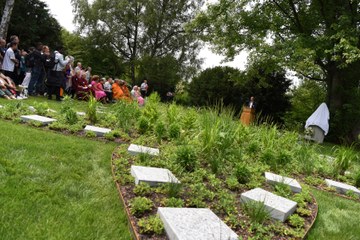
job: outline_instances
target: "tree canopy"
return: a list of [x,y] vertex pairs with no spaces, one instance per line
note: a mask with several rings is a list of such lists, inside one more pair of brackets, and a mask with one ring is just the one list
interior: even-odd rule
[[[175,1],[165,0],[131,0],[122,1],[96,0],[91,4],[86,0],[71,0],[76,10],[76,20],[79,25],[80,31],[90,36],[96,41],[109,43],[108,47],[112,49],[123,61],[128,67],[128,71],[126,71],[134,84],[137,76],[137,68],[142,60],[155,59],[160,59],[170,57],[174,58],[178,63],[179,69],[184,76],[199,63],[196,58],[199,48],[199,42],[193,35],[186,32],[184,27],[195,15],[202,4],[203,0],[179,0]],[[163,82],[168,79],[162,79]]]
[[[284,67],[295,71],[301,76],[308,79],[325,82],[327,86],[327,102],[330,108],[332,117],[332,123],[346,124],[347,128],[339,128],[339,124],[332,124],[330,132],[341,138],[346,138],[350,141],[355,140],[360,132],[360,114],[356,111],[348,111],[343,107],[351,104],[351,109],[360,109],[360,102],[355,101],[360,93],[358,88],[360,77],[356,72],[360,65],[360,5],[358,0],[266,0],[262,1],[252,0],[221,0],[216,4],[209,6],[206,12],[201,12],[191,26],[199,31],[203,39],[213,44],[218,51],[223,51],[230,59],[242,49],[248,49],[251,53],[251,57],[254,61],[261,59],[270,59],[274,67]],[[355,121],[350,122],[346,121],[350,114]]]
[[[53,48],[54,47],[61,44],[61,27],[55,18],[50,14],[46,4],[39,0],[16,0],[10,22],[7,36],[9,37],[12,35],[18,35],[20,39],[20,44],[22,48],[27,48],[31,46],[34,46],[36,42],[42,42],[48,45]],[[4,0],[0,0],[0,9],[3,9],[6,1]]]

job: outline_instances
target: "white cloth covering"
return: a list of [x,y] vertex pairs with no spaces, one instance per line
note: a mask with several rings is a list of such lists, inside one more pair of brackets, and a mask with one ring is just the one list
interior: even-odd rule
[[321,103],[320,105],[312,115],[307,119],[305,127],[306,128],[312,125],[315,125],[319,127],[324,131],[324,135],[327,135],[329,128],[329,124],[330,114],[327,106],[325,103]]

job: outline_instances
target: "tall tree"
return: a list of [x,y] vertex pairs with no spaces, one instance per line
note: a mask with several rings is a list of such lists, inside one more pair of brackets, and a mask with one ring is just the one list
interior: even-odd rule
[[199,63],[196,58],[199,48],[199,43],[192,35],[185,32],[184,28],[185,24],[191,20],[199,9],[202,4],[203,0],[124,0],[120,1],[100,0],[96,0],[91,4],[86,0],[71,0],[76,10],[76,20],[80,25],[80,30],[84,33],[91,34],[97,41],[104,42],[108,42],[115,53],[119,55],[129,66],[129,75],[133,83],[135,83],[137,67],[141,59],[156,58],[161,58],[165,56],[170,55],[176,59],[182,67],[183,73],[187,66],[193,66]]
[[0,25],[0,38],[6,38],[9,25],[13,9],[15,2],[15,0],[6,0],[5,6],[4,8],[2,17]]
[[[40,41],[48,45],[52,48],[62,43],[61,40],[61,27],[55,18],[50,14],[46,4],[39,0],[16,0],[13,10],[13,14],[11,20],[9,24],[8,35],[18,35],[20,38],[20,44],[22,48],[27,48],[31,46],[35,46],[35,43]],[[5,0],[0,0],[0,8],[4,7],[6,2]]]
[[360,66],[360,0],[266,0],[262,1],[254,0],[220,0],[217,4],[210,6],[207,11],[200,14],[194,23],[194,27],[202,31],[202,38],[216,45],[218,51],[224,51],[230,59],[239,51],[245,49],[250,50],[252,59],[274,59],[278,66],[283,66],[296,71],[299,75],[312,80],[325,82],[327,86],[327,100],[331,113],[331,124],[330,133],[351,142],[355,140],[360,132],[360,107],[360,93],[359,84],[360,76],[357,72]]

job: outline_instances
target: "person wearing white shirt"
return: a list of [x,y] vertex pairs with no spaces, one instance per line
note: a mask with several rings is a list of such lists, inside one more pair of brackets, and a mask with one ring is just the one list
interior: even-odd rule
[[18,60],[15,57],[14,51],[17,49],[17,43],[15,42],[11,42],[10,45],[5,54],[2,66],[2,69],[5,75],[9,77],[13,80],[15,79],[14,73],[15,65],[18,64]]

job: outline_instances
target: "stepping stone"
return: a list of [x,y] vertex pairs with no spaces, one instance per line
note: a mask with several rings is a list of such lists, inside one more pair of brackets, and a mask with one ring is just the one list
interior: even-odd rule
[[135,184],[137,185],[141,182],[147,183],[151,186],[156,186],[162,183],[180,183],[180,181],[174,176],[170,170],[162,168],[148,167],[138,166],[132,165],[131,168],[131,174],[135,179]]
[[165,230],[169,239],[174,240],[236,240],[240,237],[232,230],[219,218],[209,209],[205,208],[174,208],[158,207],[158,214],[164,225]]
[[89,125],[87,125],[84,130],[86,131],[90,131],[95,133],[97,137],[98,136],[104,136],[104,134],[111,132],[111,129],[98,127]]
[[45,117],[38,115],[22,115],[24,116],[20,116],[21,120],[25,122],[32,121],[36,121],[40,122],[44,125],[46,125],[55,121],[56,121],[56,119],[52,119],[52,118]]
[[52,109],[49,109],[46,111],[50,112],[55,113],[58,112]]
[[252,201],[263,202],[267,211],[268,211],[271,217],[275,219],[279,220],[283,222],[296,210],[297,203],[293,201],[274,194],[270,192],[264,190],[260,188],[256,188],[254,189],[241,194],[241,201],[246,203],[247,202]]
[[85,116],[87,114],[84,112],[77,112],[75,113],[79,116]]
[[1,106],[0,104],[0,108],[3,108],[2,104]]
[[267,182],[271,184],[275,184],[282,183],[287,185],[290,186],[291,190],[296,193],[300,193],[302,190],[302,188],[298,182],[298,181],[292,178],[284,177],[283,176],[274,174],[269,172],[265,172],[266,183]]
[[342,194],[346,194],[346,192],[351,191],[352,191],[360,196],[360,190],[353,186],[343,183],[335,181],[329,179],[325,179],[326,184],[330,187],[332,187],[336,189],[336,191]]
[[159,149],[151,148],[143,146],[132,144],[131,144],[128,149],[129,154],[134,155],[145,153],[146,154],[157,156],[159,155]]

